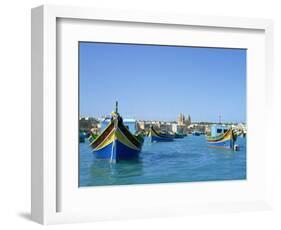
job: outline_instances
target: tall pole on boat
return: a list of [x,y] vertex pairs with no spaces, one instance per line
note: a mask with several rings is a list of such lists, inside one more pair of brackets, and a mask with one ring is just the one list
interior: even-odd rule
[[118,114],[118,101],[116,101],[115,113]]

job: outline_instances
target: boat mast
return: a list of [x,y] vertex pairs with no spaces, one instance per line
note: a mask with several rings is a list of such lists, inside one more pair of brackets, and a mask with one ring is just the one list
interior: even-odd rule
[[115,113],[118,114],[118,101],[116,101],[115,109]]

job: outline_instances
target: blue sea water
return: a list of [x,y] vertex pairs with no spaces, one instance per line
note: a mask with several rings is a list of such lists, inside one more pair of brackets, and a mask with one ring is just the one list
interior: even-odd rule
[[208,148],[204,136],[188,136],[182,139],[176,139],[172,142],[150,143],[146,138],[138,160],[119,162],[116,164],[112,164],[105,160],[96,159],[89,146],[89,142],[80,143],[79,168],[80,166],[79,186],[123,185],[134,184],[145,184],[158,183],[181,182],[209,181],[222,180],[235,180],[246,179],[246,138],[238,137],[237,143],[240,147],[240,151],[235,151],[212,148]]

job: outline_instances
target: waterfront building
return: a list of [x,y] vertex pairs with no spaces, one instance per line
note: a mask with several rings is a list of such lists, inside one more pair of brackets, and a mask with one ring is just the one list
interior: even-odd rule
[[100,123],[99,120],[93,117],[80,117],[79,122],[79,129],[84,131],[88,131],[93,128],[99,128]]
[[159,129],[163,131],[170,132],[172,132],[172,123],[170,122],[160,122],[160,126]]
[[211,131],[211,125],[205,125],[205,132],[204,130],[205,134],[210,135]]
[[180,112],[178,119],[178,125],[184,125],[185,123],[185,116],[181,113]]
[[[123,122],[123,125],[132,133],[136,133],[137,131],[137,127],[138,129],[136,122],[136,120],[131,118],[124,118],[122,124]],[[105,118],[101,123],[100,133],[101,132],[108,126],[108,125],[111,121],[111,118]]]
[[192,123],[192,124],[188,126],[188,128],[189,132],[193,132],[206,133],[206,132],[208,129],[208,125],[204,124],[196,123]]
[[186,126],[192,125],[191,124],[191,117],[189,113],[185,122]]
[[146,128],[146,122],[144,121],[139,121],[137,122],[138,130],[145,130]]
[[185,134],[187,133],[187,126],[185,125],[181,125],[174,123],[172,125],[172,132],[176,133]]

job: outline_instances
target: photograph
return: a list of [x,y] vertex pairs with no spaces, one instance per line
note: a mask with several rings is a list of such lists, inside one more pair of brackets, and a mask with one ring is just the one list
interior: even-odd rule
[[78,135],[79,145],[78,153],[79,165],[78,187],[148,184],[238,180],[247,180],[247,110],[247,49],[226,47],[210,47],[151,44],[112,43],[88,41],[78,41],[78,50],[79,108]]

